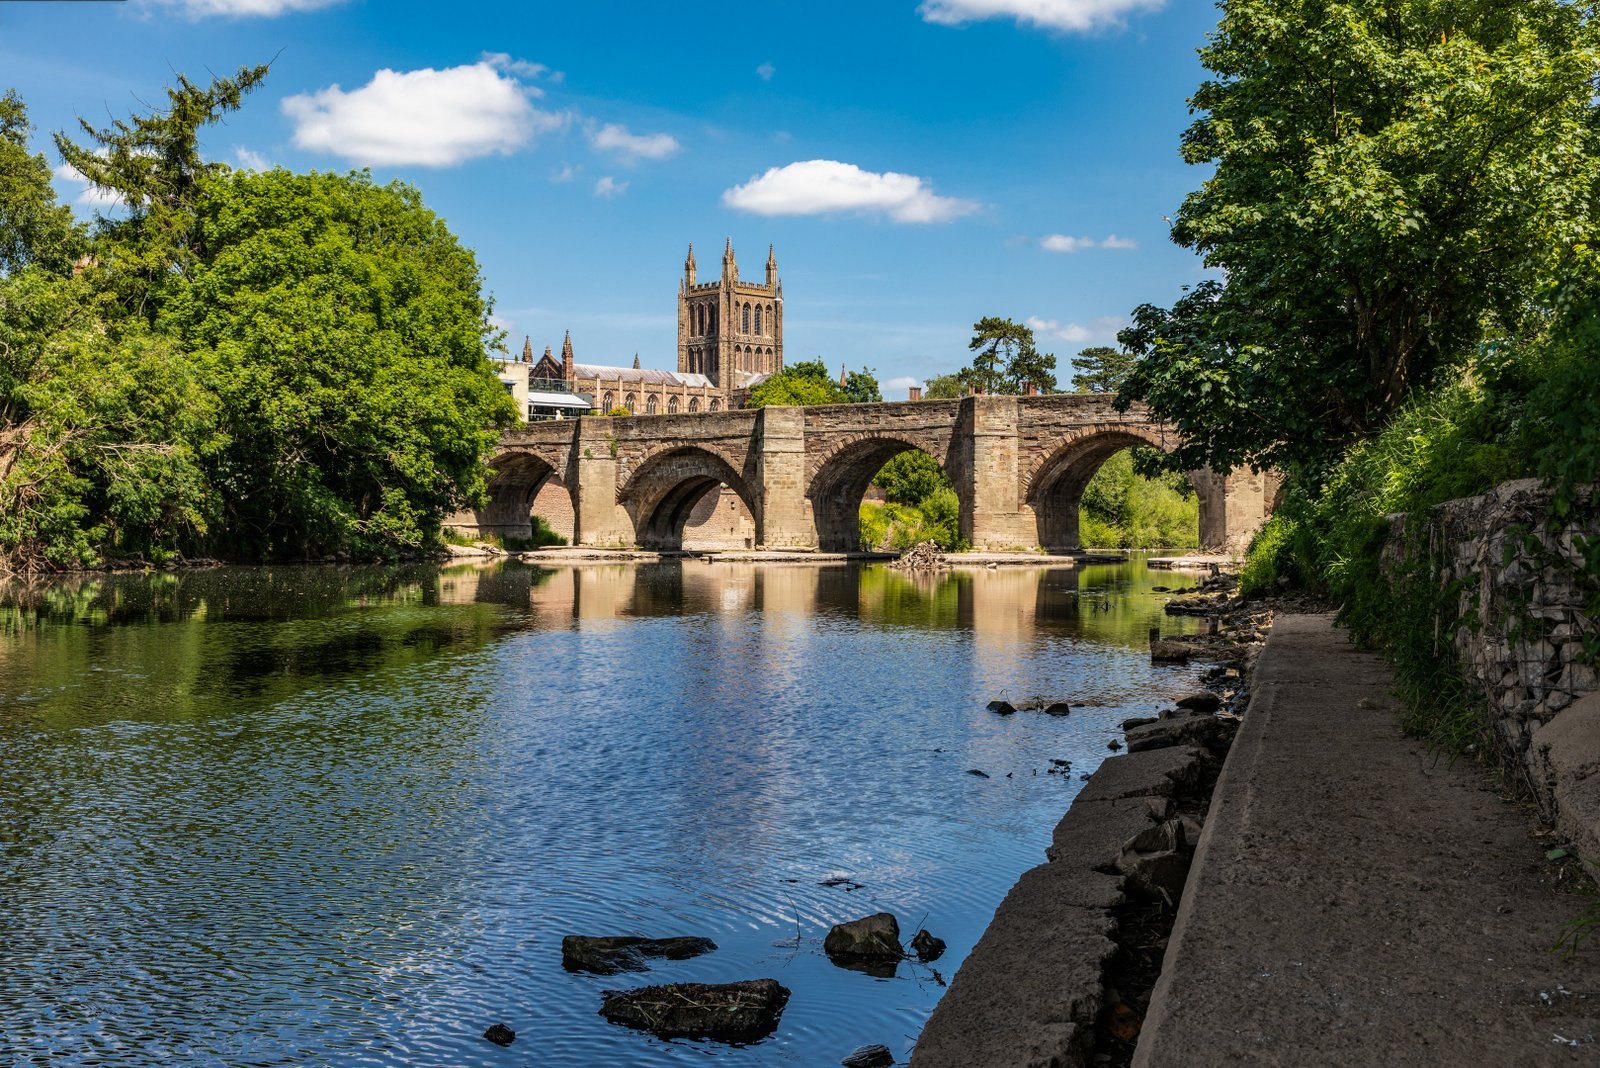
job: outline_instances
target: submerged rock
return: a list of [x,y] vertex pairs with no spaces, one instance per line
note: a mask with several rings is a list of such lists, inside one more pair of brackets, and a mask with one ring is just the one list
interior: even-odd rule
[[988,711],[1001,715],[1009,715],[1013,714],[1017,711],[1015,707],[1008,702],[1001,700],[996,700],[990,702],[986,707]]
[[716,944],[707,938],[685,936],[656,939],[628,936],[597,937],[570,935],[562,939],[563,966],[570,971],[581,971],[610,976],[625,971],[648,971],[647,958],[687,959],[716,950]]
[[600,1014],[611,1022],[644,1030],[661,1037],[707,1038],[719,1041],[748,1042],[764,1038],[775,1030],[791,992],[772,978],[721,984],[681,983],[651,986],[628,991],[605,991]]
[[896,1063],[894,1057],[886,1045],[874,1044],[860,1047],[841,1061],[842,1068],[888,1068]]
[[516,1033],[504,1024],[498,1023],[490,1026],[484,1033],[483,1037],[494,1044],[504,1047],[510,1046],[515,1041]]
[[885,912],[838,924],[833,926],[824,940],[824,952],[837,963],[841,960],[899,961],[905,954],[899,940],[898,922],[894,915]]
[[1065,716],[1070,715],[1072,708],[1070,704],[1066,702],[1052,702],[1044,707],[1042,710],[1046,715],[1055,716]]
[[909,943],[911,949],[923,963],[930,963],[937,960],[944,952],[946,948],[945,941],[934,936],[925,929],[919,929]]
[[966,773],[969,775],[986,779],[991,778],[988,774],[979,769],[968,769]]

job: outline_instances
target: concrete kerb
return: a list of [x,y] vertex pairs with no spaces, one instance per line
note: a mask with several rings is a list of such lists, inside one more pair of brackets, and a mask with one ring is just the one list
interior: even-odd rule
[[1571,843],[1590,875],[1600,882],[1600,694],[1594,694],[1575,702],[1537,730],[1531,738],[1532,764],[1545,781],[1554,804],[1556,831]]

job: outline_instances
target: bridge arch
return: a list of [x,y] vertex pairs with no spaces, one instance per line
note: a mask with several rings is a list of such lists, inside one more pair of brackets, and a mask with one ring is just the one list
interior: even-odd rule
[[[1176,443],[1158,427],[1135,424],[1110,424],[1077,428],[1032,470],[1024,497],[1036,516],[1038,545],[1049,553],[1080,550],[1079,509],[1085,489],[1101,466],[1115,454],[1131,447],[1148,446],[1169,453]],[[1199,498],[1202,526],[1212,507],[1213,481],[1191,472],[1187,475]]]
[[690,445],[671,448],[658,452],[642,461],[618,492],[618,503],[625,509],[633,523],[636,543],[642,548],[658,550],[679,550],[683,547],[684,529],[696,507],[705,495],[724,485],[735,493],[760,530],[759,496],[752,493],[741,474],[724,458],[704,448]]
[[555,482],[568,495],[567,513],[576,507],[575,497],[557,469],[558,458],[522,449],[512,449],[493,456],[490,465],[492,472],[487,482],[488,500],[484,507],[453,517],[447,525],[464,529],[474,527],[479,535],[495,534],[502,537],[527,538],[532,535],[531,520],[534,501]]
[[819,548],[826,552],[853,552],[860,549],[860,505],[872,480],[889,460],[907,451],[922,451],[932,457],[944,469],[948,463],[929,443],[917,441],[914,437],[889,434],[861,434],[847,437],[822,457],[808,483],[807,496],[811,502]]

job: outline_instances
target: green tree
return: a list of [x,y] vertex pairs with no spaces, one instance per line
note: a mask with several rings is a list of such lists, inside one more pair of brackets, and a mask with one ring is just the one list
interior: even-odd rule
[[31,152],[29,141],[32,131],[24,102],[13,89],[0,96],[0,275],[10,275],[32,264],[60,274],[67,272],[74,256],[82,251],[85,239],[84,228],[75,223],[70,207],[57,203],[50,183],[51,169],[43,154]]
[[957,399],[966,395],[967,391],[959,373],[930,377],[926,382],[923,394],[924,399]]
[[1198,116],[1182,140],[1185,160],[1215,169],[1179,210],[1172,235],[1226,277],[1197,286],[1168,309],[1143,305],[1119,340],[1140,358],[1119,395],[1122,403],[1142,400],[1180,431],[1186,443],[1170,459],[1177,466],[1318,465],[1382,423],[1417,385],[1488,337],[1525,337],[1539,330],[1541,292],[1592,239],[1594,191],[1600,168],[1594,100],[1598,47],[1592,5],[1555,0],[1340,0],[1287,4],[1277,0],[1223,0],[1221,23],[1200,55],[1211,76],[1190,100]]
[[495,379],[484,353],[495,337],[476,261],[409,185],[376,185],[368,175],[296,174],[278,170],[210,175],[201,182],[194,239],[205,253],[161,307],[156,323],[202,360],[219,399],[226,445],[215,459],[213,476],[226,504],[220,545],[233,556],[295,556],[344,550],[383,555],[432,543],[443,515],[482,498],[485,488],[484,457],[515,418],[514,403]]
[[850,403],[872,403],[881,402],[883,398],[878,380],[871,368],[864,368],[858,372],[854,371],[848,372],[843,389],[844,394]]
[[1024,393],[1032,386],[1043,392],[1053,392],[1056,387],[1054,355],[1038,353],[1032,328],[1006,319],[990,316],[974,324],[974,334],[968,347],[975,354],[969,367],[957,373],[962,385],[987,394]]
[[872,482],[884,491],[886,500],[892,503],[918,506],[936,490],[951,488],[951,483],[936,459],[919,449],[912,449],[894,456],[880,470]]
[[61,158],[93,184],[120,195],[128,211],[127,218],[102,223],[112,239],[98,250],[122,298],[142,307],[146,291],[185,274],[192,262],[205,256],[203,238],[196,225],[204,180],[227,171],[227,165],[203,159],[199,145],[200,131],[242,107],[243,97],[258,87],[267,76],[268,66],[242,67],[232,78],[218,78],[202,88],[178,74],[176,87],[167,89],[168,107],[99,128],[80,118],[79,126],[88,143],[80,144],[60,132],[53,137]]
[[819,405],[847,403],[849,398],[830,375],[822,358],[792,363],[779,372],[770,376],[753,390],[747,403],[749,407],[800,405]]
[[1072,384],[1075,391],[1085,393],[1117,393],[1131,371],[1136,360],[1133,354],[1122,349],[1106,346],[1083,348],[1072,361],[1075,371]]

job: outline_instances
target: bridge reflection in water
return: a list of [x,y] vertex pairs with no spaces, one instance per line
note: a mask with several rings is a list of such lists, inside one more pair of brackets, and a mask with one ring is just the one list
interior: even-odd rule
[[438,577],[440,603],[492,603],[527,612],[534,628],[565,628],[600,621],[632,618],[760,614],[767,629],[780,625],[784,616],[838,616],[872,624],[970,631],[977,645],[1022,657],[1030,640],[1040,636],[1081,637],[1129,648],[1144,648],[1152,625],[1172,634],[1192,629],[1191,621],[1166,617],[1153,586],[1189,586],[1192,581],[1174,572],[1148,570],[1136,553],[1128,563],[1051,566],[962,567],[934,573],[897,571],[886,566],[853,563],[745,562],[684,558],[652,563],[578,563],[541,568],[501,562],[443,568]]

